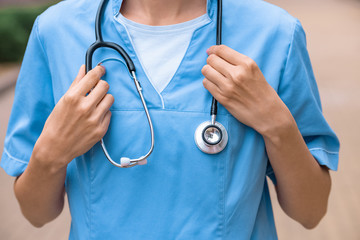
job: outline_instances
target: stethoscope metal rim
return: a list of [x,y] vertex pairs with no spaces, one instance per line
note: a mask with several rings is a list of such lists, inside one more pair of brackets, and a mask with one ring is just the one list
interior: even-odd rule
[[[221,123],[217,122],[214,123],[216,124],[212,124],[212,121],[205,121],[198,126],[194,134],[194,136],[195,142],[198,148],[203,152],[209,154],[216,154],[220,152],[227,146],[228,140],[228,136],[227,132],[225,128]],[[203,138],[203,132],[204,132],[206,128],[210,127],[213,125],[217,126],[221,131],[222,133],[222,138],[219,143],[215,145],[211,145],[206,143]]]
[[[214,124],[211,124],[207,126],[203,129],[202,134],[202,138],[205,143],[209,145],[216,145],[220,143],[223,137],[223,135],[222,131],[219,127]],[[207,130],[212,129],[210,128],[215,128],[218,132],[219,133],[219,137],[217,141],[212,143],[207,140],[209,139],[206,139],[206,134]]]

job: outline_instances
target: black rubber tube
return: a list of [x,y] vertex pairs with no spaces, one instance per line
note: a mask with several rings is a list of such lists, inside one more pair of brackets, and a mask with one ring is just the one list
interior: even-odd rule
[[[222,0],[218,0],[217,13],[217,21],[216,38],[216,45],[221,45],[222,43]],[[210,114],[211,116],[215,115],[216,117],[217,113],[217,105],[218,105],[217,101],[213,96],[212,101]]]
[[104,47],[113,49],[119,53],[123,58],[124,59],[130,73],[132,76],[131,72],[135,72],[135,66],[133,62],[129,56],[123,48],[117,44],[112,42],[104,42],[103,40],[101,28],[101,22],[105,7],[108,1],[109,0],[102,0],[97,11],[95,22],[95,34],[96,40],[88,49],[86,53],[85,59],[86,73],[92,69],[92,58],[95,51],[99,48]]

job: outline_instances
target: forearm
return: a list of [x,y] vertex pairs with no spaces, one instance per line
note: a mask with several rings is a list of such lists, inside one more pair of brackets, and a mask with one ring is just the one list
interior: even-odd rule
[[285,112],[283,120],[279,125],[269,128],[267,132],[263,134],[265,142],[267,153],[275,174],[277,183],[276,188],[279,202],[284,211],[291,217],[299,222],[307,228],[314,228],[326,213],[328,199],[331,185],[330,175],[327,169],[319,165],[308,149],[304,141],[290,112]]
[[83,65],[80,69],[78,74],[69,89],[65,94],[58,102],[46,121],[42,132],[36,143],[28,166],[24,172],[16,181],[14,187],[15,194],[18,200],[24,215],[34,226],[41,226],[57,217],[61,212],[63,208],[65,191],[64,186],[66,175],[66,167],[73,159],[85,153],[101,139],[105,134],[110,123],[111,113],[109,109],[114,101],[113,95],[107,94],[109,87],[108,83],[100,79],[105,73],[105,68],[101,66],[97,66],[85,75],[85,66]]
[[65,191],[64,186],[66,174],[66,166],[62,167],[52,165],[56,161],[52,161],[51,156],[46,156],[39,148],[35,147],[28,166],[24,172],[16,181],[14,185],[14,189],[16,197],[20,205],[23,215],[28,219],[30,223],[37,227],[40,227],[54,219],[61,213],[64,205],[64,195]]

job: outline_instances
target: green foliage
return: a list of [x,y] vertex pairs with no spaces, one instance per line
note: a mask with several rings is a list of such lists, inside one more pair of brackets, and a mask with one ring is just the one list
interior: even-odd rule
[[34,22],[37,16],[45,10],[48,6],[47,4],[46,6],[28,7],[15,7],[0,9],[0,62],[16,62],[21,60],[25,51],[26,45]]

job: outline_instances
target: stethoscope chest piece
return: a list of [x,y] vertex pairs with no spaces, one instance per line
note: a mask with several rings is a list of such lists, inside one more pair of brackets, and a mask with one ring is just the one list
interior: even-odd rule
[[228,140],[228,135],[226,130],[224,126],[218,122],[216,122],[213,125],[211,121],[205,121],[199,125],[195,132],[194,139],[195,137],[195,142],[199,149],[205,153],[210,154],[216,154],[220,152],[227,146]]

